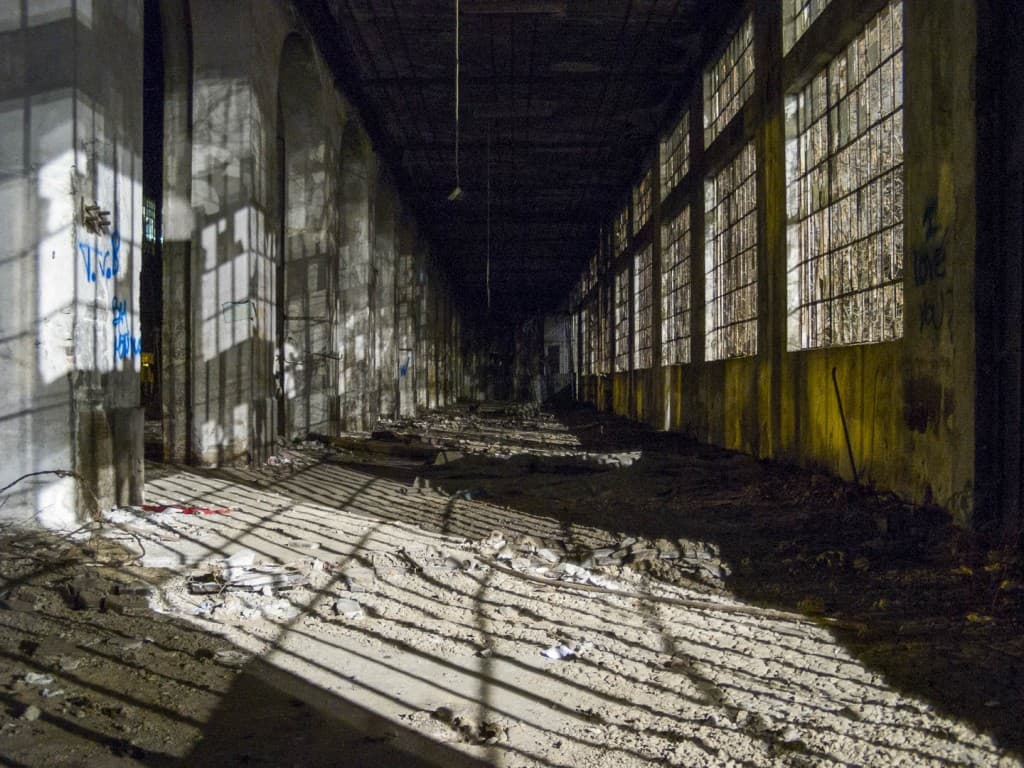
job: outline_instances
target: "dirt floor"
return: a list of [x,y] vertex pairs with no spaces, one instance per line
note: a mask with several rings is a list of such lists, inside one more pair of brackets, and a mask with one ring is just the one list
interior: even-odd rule
[[71,536],[9,528],[0,534],[0,763],[15,766],[632,766],[1024,766],[1023,596],[1020,551],[956,531],[940,511],[909,506],[807,471],[766,463],[585,410],[548,415],[500,404],[483,404],[380,425],[378,433],[290,445],[264,467],[205,470],[147,465],[147,507],[119,509]]

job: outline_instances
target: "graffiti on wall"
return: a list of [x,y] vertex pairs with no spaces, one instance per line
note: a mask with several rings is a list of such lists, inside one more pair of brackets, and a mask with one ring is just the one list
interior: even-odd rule
[[954,310],[953,289],[947,283],[947,266],[945,244],[947,229],[939,221],[939,208],[937,199],[933,198],[927,204],[922,218],[923,244],[915,249],[912,256],[912,275],[915,288],[921,290],[918,319],[920,333],[930,329],[937,334],[947,327],[952,342]]
[[[83,221],[88,231],[101,236],[94,242],[79,239],[77,247],[88,283],[96,283],[101,280],[111,280],[119,274],[121,263],[121,238],[116,230],[110,232],[109,237],[103,237],[109,226],[109,220],[100,218],[99,224],[86,218],[83,213]],[[127,300],[114,295],[111,302],[111,313],[114,336],[114,352],[115,360],[120,361],[137,357],[142,353],[142,338],[133,334]],[[91,206],[83,210],[101,217],[107,214],[96,206]]]
[[121,241],[118,231],[113,231],[109,238],[109,244],[96,244],[82,240],[78,242],[77,246],[83,262],[87,282],[93,283],[100,279],[111,279],[119,274]]
[[142,351],[142,344],[141,337],[133,335],[128,314],[127,301],[114,296],[112,303],[112,309],[114,333],[114,343],[115,359],[119,361],[138,356]]

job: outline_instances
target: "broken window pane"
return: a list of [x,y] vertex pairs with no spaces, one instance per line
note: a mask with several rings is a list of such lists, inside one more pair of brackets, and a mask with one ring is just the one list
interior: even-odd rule
[[703,73],[704,109],[704,135],[705,147],[709,146],[725,127],[738,113],[754,90],[754,66],[753,17],[749,14],[718,60]]
[[624,252],[628,244],[630,235],[629,224],[629,206],[628,202],[613,222],[613,232],[612,230],[614,255],[617,256]]
[[[788,239],[789,292],[789,341],[790,349],[892,340],[902,335],[902,232],[903,216],[902,83],[902,0],[893,0],[858,36],[798,94],[787,97],[788,107],[802,114],[787,123],[787,141],[811,146],[796,163],[787,164],[789,222],[807,235]],[[821,130],[839,134],[826,137],[827,151],[822,152]],[[820,99],[822,76],[833,82],[826,83],[824,104]],[[821,227],[815,215],[818,210],[827,217]],[[810,264],[818,279],[805,279]],[[791,132],[793,125],[804,126],[797,135]],[[822,110],[838,119],[824,119]]]
[[647,223],[649,219],[653,202],[653,181],[654,173],[653,169],[647,172],[633,191],[634,233],[639,232]]
[[783,54],[787,54],[828,5],[831,0],[783,0]]
[[660,148],[661,176],[661,199],[664,200],[679,184],[689,171],[690,136],[689,131],[690,114],[687,110],[681,117],[672,132],[661,141]]
[[690,310],[691,302],[691,255],[690,232],[690,209],[687,205],[679,214],[662,226],[662,342],[662,364],[667,365],[687,363],[691,361],[690,350],[691,324]]
[[650,368],[653,363],[653,337],[652,333],[653,319],[653,247],[649,245],[634,256],[634,304],[635,308],[634,329],[634,369]]
[[614,368],[616,372],[624,372],[629,370],[629,309],[630,291],[629,270],[628,266],[616,273],[614,304],[615,338],[615,349]]
[[757,238],[756,215],[756,157],[753,142],[746,145],[731,163],[705,182],[705,209],[706,359],[712,360],[757,354]]

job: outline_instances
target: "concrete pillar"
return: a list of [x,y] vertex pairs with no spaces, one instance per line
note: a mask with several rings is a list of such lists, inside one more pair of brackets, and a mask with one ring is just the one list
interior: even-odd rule
[[185,464],[191,457],[191,318],[191,264],[192,254],[191,169],[192,75],[190,21],[185,0],[168,0],[160,3],[164,61],[164,114],[162,216],[163,240],[161,244],[163,311],[160,365],[164,458],[168,461]]
[[[96,0],[92,3],[5,3],[0,8],[0,229],[5,235],[0,258],[0,355],[4,360],[0,436],[10,453],[0,470],[0,485],[9,485],[0,514],[3,519],[32,521],[48,527],[72,527],[104,506],[138,500],[142,477],[142,415],[139,405],[139,358],[141,351],[138,307],[142,208],[141,182],[143,21],[141,0]],[[37,474],[57,470],[75,475]]]
[[974,407],[976,387],[975,288],[974,277],[976,246],[976,136],[973,63],[977,52],[976,4],[954,0],[904,0],[905,50],[905,134],[904,393],[904,421],[911,460],[910,481],[932,499],[949,508],[959,523],[970,524],[974,505]]
[[375,209],[374,256],[376,280],[374,301],[375,305],[375,369],[372,384],[374,390],[378,417],[394,417],[396,408],[395,390],[398,377],[398,359],[396,347],[396,302],[395,297],[396,275],[396,197],[390,185],[379,184]]

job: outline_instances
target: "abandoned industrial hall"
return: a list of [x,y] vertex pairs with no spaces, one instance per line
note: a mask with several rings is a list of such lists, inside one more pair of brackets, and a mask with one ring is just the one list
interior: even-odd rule
[[1024,21],[1015,3],[992,0],[0,0],[0,442],[9,452],[0,466],[0,764],[16,766],[748,766],[1024,766],[1024,444]]

